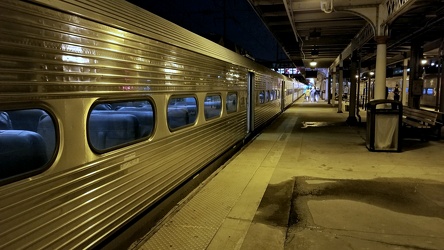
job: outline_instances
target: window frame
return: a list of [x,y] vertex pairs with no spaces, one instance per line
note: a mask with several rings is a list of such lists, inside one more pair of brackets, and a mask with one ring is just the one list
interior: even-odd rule
[[[230,114],[238,112],[239,108],[238,106],[239,104],[239,96],[237,92],[228,92],[226,96],[225,102],[225,106],[227,114]],[[236,101],[235,110],[233,111],[229,111],[228,106],[228,96],[231,96],[229,95],[234,95],[236,96],[235,103]]]
[[[169,97],[166,103],[166,123],[168,128],[170,132],[174,132],[185,128],[193,126],[197,123],[199,112],[199,100],[195,94],[174,94],[170,96]],[[169,120],[169,110],[170,106],[169,104],[171,99],[173,99],[174,98],[192,98],[194,99],[196,104],[195,105],[196,110],[194,116],[194,121],[186,124],[182,126],[172,128],[170,125]]]
[[[90,149],[94,152],[98,154],[102,154],[122,148],[144,141],[148,141],[151,137],[152,138],[156,130],[156,120],[157,122],[156,106],[154,100],[148,97],[136,97],[138,98],[112,99],[98,99],[92,103],[88,111],[86,119],[86,138]],[[89,125],[90,127],[90,118],[93,112],[95,107],[101,104],[112,104],[128,102],[141,102],[144,101],[151,105],[152,115],[153,116],[152,121],[152,127],[148,135],[142,136],[133,140],[102,149],[95,147],[91,141],[90,130]],[[117,109],[112,111],[118,111]],[[140,127],[140,121],[139,124]]]
[[[206,121],[207,121],[219,118],[223,115],[222,114],[223,101],[221,93],[207,93],[204,98],[204,104],[203,102],[204,108],[204,116]],[[205,114],[205,105],[207,97],[209,97],[210,96],[219,96],[220,100],[220,102],[219,115],[215,116],[207,117]]]
[[[266,102],[266,97],[265,90],[259,90],[258,93],[258,104],[265,104]],[[261,99],[261,94],[264,94],[262,96],[264,97],[262,98]]]
[[[24,172],[13,175],[0,179],[0,186],[15,182],[21,180],[37,175],[44,172],[49,169],[56,159],[59,152],[60,144],[60,129],[57,117],[55,115],[49,107],[45,105],[41,105],[40,103],[32,106],[26,105],[16,105],[12,106],[6,105],[5,107],[1,107],[1,112],[9,112],[25,110],[40,110],[44,112],[44,114],[40,118],[44,115],[47,115],[51,120],[53,127],[54,131],[54,147],[51,154],[46,154],[47,160],[44,164],[37,168]],[[45,138],[40,134],[36,131],[21,129],[13,129],[1,129],[4,131],[12,131],[10,130],[20,131],[20,130],[33,132],[39,134],[44,140]]]

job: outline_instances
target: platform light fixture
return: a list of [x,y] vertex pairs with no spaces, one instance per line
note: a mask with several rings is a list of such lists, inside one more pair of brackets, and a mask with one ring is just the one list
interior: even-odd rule
[[317,63],[316,61],[312,60],[310,63],[311,68],[312,67],[316,67]]

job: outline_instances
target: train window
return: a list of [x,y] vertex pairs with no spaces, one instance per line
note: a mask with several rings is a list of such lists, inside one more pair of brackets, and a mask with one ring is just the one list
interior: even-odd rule
[[260,91],[259,94],[259,103],[261,104],[265,103],[265,91]]
[[194,124],[196,120],[197,116],[197,101],[195,97],[191,96],[187,96],[183,97],[182,96],[178,97],[170,97],[168,104],[167,119],[168,125],[170,129],[175,129],[186,126],[190,124]]
[[100,103],[93,105],[92,110],[89,115],[87,128],[88,134],[88,140],[94,151],[101,152],[107,151],[123,145],[138,141],[143,138],[146,138],[150,136],[153,130],[154,124],[154,116],[152,104],[146,100],[138,100],[134,101],[127,101]]
[[266,91],[265,94],[265,102],[271,101],[270,100],[270,91]]
[[237,112],[237,94],[235,93],[228,93],[226,101],[226,105],[227,113]]
[[0,110],[0,181],[11,177],[29,174],[38,172],[48,165],[55,153],[56,147],[56,132],[54,119],[44,110],[40,109],[24,109],[20,110]]
[[220,95],[216,95],[212,94],[213,95],[207,95],[205,99],[204,106],[204,111],[205,117],[207,120],[212,118],[219,117],[221,113],[221,108],[222,104],[221,97]]

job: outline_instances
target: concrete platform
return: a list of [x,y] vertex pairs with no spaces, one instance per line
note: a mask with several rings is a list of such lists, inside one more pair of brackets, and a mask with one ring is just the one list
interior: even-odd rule
[[351,127],[344,124],[349,113],[337,113],[336,109],[324,103],[305,103],[301,101],[292,106],[268,128],[187,198],[151,233],[132,245],[131,249],[333,249],[444,249],[444,141],[423,142],[412,140],[404,141],[402,153],[370,152],[365,146],[365,125]]

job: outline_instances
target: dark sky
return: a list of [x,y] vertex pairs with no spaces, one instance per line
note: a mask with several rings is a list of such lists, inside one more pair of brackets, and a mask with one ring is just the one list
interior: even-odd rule
[[[278,45],[271,33],[265,26],[246,0],[158,0],[154,1],[150,0],[128,0],[128,1],[187,29],[206,38],[215,37],[220,37],[224,35],[224,26],[227,39],[233,42],[247,51],[258,61],[272,62],[278,59],[284,59],[285,55],[281,49],[278,50]],[[226,9],[226,14],[224,19],[224,9]]]

